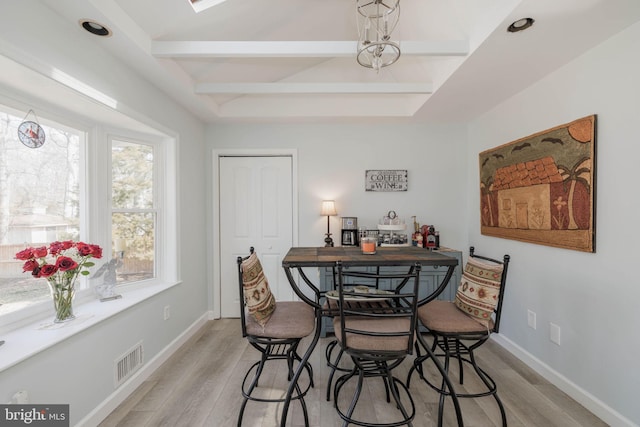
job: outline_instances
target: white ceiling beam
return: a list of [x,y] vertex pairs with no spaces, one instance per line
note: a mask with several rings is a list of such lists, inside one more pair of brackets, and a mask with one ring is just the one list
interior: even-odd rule
[[200,94],[312,94],[431,94],[434,86],[430,83],[292,83],[276,82],[274,83],[200,83],[195,86],[195,93]]
[[[151,45],[151,54],[156,57],[181,58],[220,58],[225,57],[236,58],[275,57],[352,57],[356,55],[357,41],[153,41]],[[417,56],[466,56],[469,52],[469,44],[467,40],[449,40],[447,41],[403,41],[399,42],[402,55]]]

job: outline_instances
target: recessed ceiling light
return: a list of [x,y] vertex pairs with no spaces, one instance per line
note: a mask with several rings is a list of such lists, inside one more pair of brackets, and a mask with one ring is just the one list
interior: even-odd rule
[[512,33],[522,31],[532,26],[535,21],[531,18],[523,18],[514,22],[509,26],[507,31]]
[[113,35],[110,29],[104,25],[91,20],[81,20],[80,25],[87,31],[95,35],[103,37],[107,37]]

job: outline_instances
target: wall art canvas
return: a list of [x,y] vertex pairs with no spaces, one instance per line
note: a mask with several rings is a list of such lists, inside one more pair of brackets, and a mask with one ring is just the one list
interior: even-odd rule
[[526,137],[483,152],[479,154],[480,186],[481,234],[486,235],[587,252],[595,252],[595,191],[596,115],[592,115]]

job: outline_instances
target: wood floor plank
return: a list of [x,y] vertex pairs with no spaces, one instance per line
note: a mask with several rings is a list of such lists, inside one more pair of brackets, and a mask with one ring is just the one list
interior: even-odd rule
[[117,426],[120,427],[139,427],[150,426],[149,421],[155,412],[134,410],[127,413],[125,417],[118,421]]
[[103,421],[100,425],[102,427],[115,427],[125,425],[124,420],[129,414],[140,410],[138,406],[140,402],[155,385],[156,381],[152,380],[147,380],[140,385],[129,397],[110,414],[108,418]]
[[[209,322],[171,357],[101,423],[99,427],[156,427],[160,426],[211,427],[235,427],[242,400],[241,385],[246,372],[261,355],[241,336],[239,319],[222,319]],[[550,384],[526,365],[498,345],[490,341],[477,350],[478,361],[497,382],[500,396],[505,406],[510,427],[555,426],[605,427],[604,423],[571,398]],[[313,367],[315,387],[309,390],[305,399],[309,416],[309,425],[314,427],[341,426],[342,422],[334,407],[333,395],[330,402],[325,399],[329,370],[325,358],[325,347],[334,338],[328,337],[320,340],[310,360]],[[355,412],[373,422],[388,421],[394,418],[395,406],[386,402],[384,388],[379,378],[366,378],[360,403]],[[416,407],[415,427],[432,427],[437,425],[439,395],[414,374],[412,378],[410,391]],[[501,425],[497,404],[492,397],[478,399],[462,399],[461,404],[466,427],[488,427]],[[279,427],[282,403],[249,402],[246,408],[243,427]],[[266,369],[259,385],[259,393],[270,396],[283,396],[287,386],[287,369],[285,361],[277,361]],[[292,401],[287,419],[287,427],[296,427],[305,425],[300,402]],[[357,379],[352,379],[344,386],[339,403],[344,410],[348,407]],[[452,403],[448,397],[445,401],[444,426],[457,426]],[[393,372],[404,382],[414,359],[411,355]],[[476,390],[482,383],[465,369],[465,380],[461,390]],[[424,363],[425,376],[439,384],[439,375],[432,363]],[[309,337],[300,344],[300,353],[304,353],[310,341]],[[453,382],[458,379],[457,367],[452,365],[451,376]],[[345,362],[348,367],[351,361],[345,355]],[[336,378],[344,373],[338,371]],[[306,381],[303,374],[302,385]]]
[[557,388],[549,384],[541,384],[535,386],[542,394],[565,412],[581,426],[596,427],[607,427],[608,425],[590,412],[584,410],[584,407]]

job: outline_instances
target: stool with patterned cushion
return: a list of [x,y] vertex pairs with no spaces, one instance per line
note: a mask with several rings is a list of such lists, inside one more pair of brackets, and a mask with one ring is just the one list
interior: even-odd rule
[[[455,301],[434,300],[418,308],[418,319],[434,339],[427,354],[421,356],[418,342],[426,349],[427,343],[421,334],[416,344],[417,356],[407,378],[408,387],[414,371],[432,388],[440,393],[438,421],[438,426],[442,426],[443,418],[444,398],[453,394],[458,398],[477,398],[487,396],[493,396],[500,410],[503,427],[507,425],[506,413],[497,392],[496,383],[486,371],[478,366],[473,352],[489,339],[491,332],[498,332],[499,327],[510,255],[504,255],[502,261],[474,254],[474,247],[470,247],[470,252],[456,296]],[[482,391],[465,393],[448,389],[444,380],[438,386],[425,376],[423,363],[432,357],[440,357],[444,359],[444,369],[448,374],[450,358],[458,359],[459,381],[463,385],[465,364],[471,366],[486,388]]]
[[[243,415],[248,401],[285,403],[285,398],[274,398],[260,397],[253,394],[259,384],[259,380],[267,362],[277,360],[286,360],[288,369],[288,382],[294,377],[294,363],[302,360],[297,351],[300,341],[311,334],[315,327],[315,313],[313,307],[301,301],[276,301],[271,292],[260,262],[252,246],[248,257],[237,257],[240,298],[240,313],[243,337],[247,338],[250,344],[262,354],[260,360],[252,365],[245,375],[242,385],[243,400],[238,417],[238,427],[242,425]],[[313,372],[310,364],[306,363],[305,367],[309,377],[309,384],[303,389],[296,383],[292,400],[299,400],[303,411],[305,426],[309,425],[307,409],[304,398],[310,387],[313,387]]]

